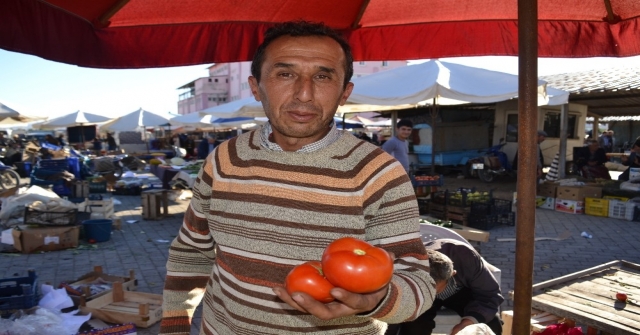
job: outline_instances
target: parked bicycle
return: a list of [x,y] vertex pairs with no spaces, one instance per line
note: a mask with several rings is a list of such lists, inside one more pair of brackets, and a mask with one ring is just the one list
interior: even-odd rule
[[11,166],[7,166],[0,161],[0,189],[5,190],[20,186],[20,178],[19,174],[15,170],[15,168]]

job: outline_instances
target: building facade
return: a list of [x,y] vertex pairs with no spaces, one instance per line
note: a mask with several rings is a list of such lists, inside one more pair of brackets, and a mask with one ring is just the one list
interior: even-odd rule
[[[251,74],[251,62],[236,62],[234,63],[221,63],[212,65],[208,69],[208,76],[197,79],[178,88],[179,92],[178,107],[178,113],[182,115],[197,112],[215,106],[252,96],[248,81],[248,78]],[[354,62],[354,78],[407,65],[407,61],[364,61],[362,62]]]

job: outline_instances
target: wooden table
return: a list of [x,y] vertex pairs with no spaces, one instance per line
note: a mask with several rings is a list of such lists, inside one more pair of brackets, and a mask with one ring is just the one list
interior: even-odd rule
[[[608,334],[640,334],[640,280],[640,265],[624,261],[613,261],[601,265],[534,285],[533,288],[532,307],[536,309],[574,320],[579,324],[588,326],[589,330],[587,334],[594,334],[599,330]],[[629,302],[625,303],[616,300],[615,296],[617,291],[625,291],[629,296]]]

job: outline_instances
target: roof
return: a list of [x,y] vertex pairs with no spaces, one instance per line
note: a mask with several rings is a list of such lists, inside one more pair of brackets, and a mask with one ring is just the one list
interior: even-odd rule
[[569,73],[545,76],[539,77],[551,86],[570,92],[569,102],[582,104],[588,106],[589,115],[602,117],[611,116],[621,116],[640,115],[640,67],[625,67],[623,68],[613,68]]

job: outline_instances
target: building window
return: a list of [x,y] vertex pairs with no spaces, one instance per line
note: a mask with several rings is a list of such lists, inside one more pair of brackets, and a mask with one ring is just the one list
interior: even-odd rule
[[225,80],[227,84],[229,81],[228,79]]
[[518,115],[516,114],[509,114],[508,116],[507,114],[506,135],[506,142],[517,142],[518,140]]
[[382,67],[387,67],[388,65],[388,61],[382,61]]
[[[550,138],[560,138],[560,128],[561,114],[554,112],[546,112],[544,119],[544,130]],[[572,139],[577,138],[576,133],[577,115],[569,114],[568,118],[567,133],[567,138]]]
[[209,77],[208,82],[212,82],[212,79],[210,78]]
[[365,62],[364,61],[360,61],[359,64],[361,66],[365,66]]
[[216,78],[215,81],[217,84],[219,80]]

